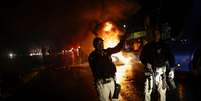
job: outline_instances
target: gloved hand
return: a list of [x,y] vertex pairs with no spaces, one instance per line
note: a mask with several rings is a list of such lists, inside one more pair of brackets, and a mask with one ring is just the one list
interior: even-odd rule
[[171,79],[174,79],[174,71],[172,69],[169,73],[168,77]]

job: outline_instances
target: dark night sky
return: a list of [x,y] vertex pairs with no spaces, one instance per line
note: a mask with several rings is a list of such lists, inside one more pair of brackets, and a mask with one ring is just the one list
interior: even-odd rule
[[[101,11],[105,13],[104,17],[105,16],[113,19],[112,15],[117,19],[121,18],[121,14],[118,14],[130,8],[127,8],[131,5],[123,0],[119,0],[117,3],[116,0],[112,0],[109,2],[98,0],[70,0],[72,1],[66,0],[27,0],[8,0],[0,4],[2,5],[1,13],[1,35],[2,35],[1,39],[4,44],[4,47],[16,47],[21,46],[23,47],[32,43],[39,43],[43,40],[53,41],[55,43],[61,43],[61,39],[66,41],[67,43],[78,38],[74,36],[80,36],[80,34],[86,34],[90,28],[92,22],[99,19],[101,15]],[[114,9],[118,7],[118,11],[110,12]],[[112,9],[109,9],[109,6],[112,6]],[[102,9],[106,9],[104,12]],[[102,6],[105,5],[105,8]]]
[[[1,12],[0,18],[1,28],[0,32],[1,34],[0,40],[3,48],[10,48],[23,47],[32,43],[40,43],[42,39],[45,43],[45,41],[52,41],[59,44],[64,40],[68,43],[72,42],[72,40],[75,40],[76,36],[85,35],[90,29],[94,21],[98,19],[102,16],[100,12],[107,13],[103,16],[116,20],[121,19],[125,16],[122,15],[123,12],[129,12],[133,13],[133,6],[136,6],[134,0],[120,0],[115,4],[116,0],[111,0],[108,4],[107,0],[6,0],[0,3],[1,8],[0,12]],[[168,20],[175,28],[181,29],[180,26],[186,28],[185,31],[189,33],[198,31],[196,26],[200,26],[200,18],[201,14],[199,10],[201,10],[201,6],[200,0],[182,0],[184,1],[176,0],[163,0],[162,9],[164,18]],[[161,0],[155,0],[155,2],[150,2],[153,0],[137,0],[142,7],[145,11],[156,7],[161,3],[157,2]],[[113,5],[115,5],[112,9],[106,8]],[[106,10],[102,11],[103,9],[104,4]],[[118,11],[114,11],[115,8]]]

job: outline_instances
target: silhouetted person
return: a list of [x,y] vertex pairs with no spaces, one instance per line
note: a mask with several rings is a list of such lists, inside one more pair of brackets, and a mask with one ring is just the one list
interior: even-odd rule
[[141,62],[145,65],[145,76],[146,76],[144,92],[145,94],[145,101],[151,101],[151,94],[154,88],[155,90],[155,86],[159,94],[159,101],[166,101],[166,91],[168,87],[167,83],[166,82],[166,72],[169,71],[170,71],[168,77],[172,79],[174,78],[174,72],[170,70],[170,68],[173,64],[174,66],[174,57],[170,50],[165,43],[161,40],[160,31],[158,28],[155,28],[154,33],[154,41],[147,43],[143,48],[141,52],[140,57]]
[[99,100],[102,101],[111,101],[109,100],[117,101],[118,98],[112,98],[114,93],[115,87],[115,77],[116,69],[115,65],[112,61],[111,55],[118,52],[123,48],[124,44],[124,42],[127,36],[125,35],[122,37],[121,37],[120,41],[117,46],[113,47],[115,48],[110,48],[104,49],[103,40],[102,38],[96,37],[93,41],[93,45],[95,49],[95,50],[91,52],[88,58],[89,64],[93,73],[93,74],[95,81],[97,91],[99,96]]

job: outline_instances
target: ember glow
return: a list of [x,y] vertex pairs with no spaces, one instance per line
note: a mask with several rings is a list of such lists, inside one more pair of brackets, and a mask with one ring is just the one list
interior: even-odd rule
[[[114,23],[110,22],[105,22],[102,29],[101,29],[99,33],[101,33],[100,36],[101,37],[103,38],[104,42],[104,48],[108,48],[111,47],[111,48],[115,46],[119,43],[119,35],[122,34],[122,33]],[[118,65],[117,68],[116,76],[118,84],[119,83],[121,83],[124,75],[125,75],[126,70],[130,67],[132,67],[128,65],[131,65],[131,61],[133,57],[134,56],[128,55],[128,53],[122,51],[112,55],[112,59],[115,64]]]

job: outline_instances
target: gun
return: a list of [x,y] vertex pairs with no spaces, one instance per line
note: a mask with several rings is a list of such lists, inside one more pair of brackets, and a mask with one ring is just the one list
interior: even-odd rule
[[[169,88],[174,89],[176,89],[176,85],[173,78],[168,77],[167,82],[169,86]],[[182,65],[178,64],[176,66],[171,68],[171,71],[175,71],[175,70],[180,68],[180,66]]]
[[166,81],[166,74],[164,72],[162,75],[162,88],[165,89],[165,88],[170,89],[170,88]]

